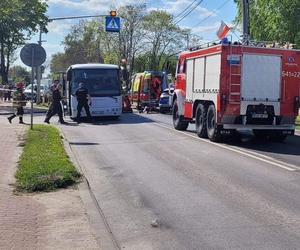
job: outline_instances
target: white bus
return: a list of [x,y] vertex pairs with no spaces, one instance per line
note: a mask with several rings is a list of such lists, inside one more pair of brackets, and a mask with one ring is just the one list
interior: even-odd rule
[[[67,83],[66,90],[68,102],[68,109],[71,118],[76,118],[77,114],[77,101],[75,93],[79,86],[79,83],[83,83],[88,90],[91,100],[90,112],[92,117],[103,116],[110,116],[119,117],[122,112],[122,104],[121,83],[119,70],[120,70],[119,66],[108,64],[76,64],[70,66],[67,71]],[[82,109],[81,117],[86,117],[85,109]]]

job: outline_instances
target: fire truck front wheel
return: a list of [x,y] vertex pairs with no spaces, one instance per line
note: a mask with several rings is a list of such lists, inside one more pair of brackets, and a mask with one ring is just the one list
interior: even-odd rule
[[207,134],[209,139],[214,142],[217,142],[221,140],[221,136],[220,131],[218,128],[216,121],[216,110],[213,104],[208,107],[207,114],[206,124],[207,128]]
[[207,138],[207,123],[206,121],[207,109],[204,104],[199,103],[196,109],[195,120],[196,126],[196,130],[197,134],[200,138]]
[[172,114],[173,120],[173,125],[176,130],[180,130],[182,131],[186,130],[189,124],[188,122],[184,121],[183,120],[183,116],[182,116],[178,114],[178,105],[177,100],[175,100],[173,106]]

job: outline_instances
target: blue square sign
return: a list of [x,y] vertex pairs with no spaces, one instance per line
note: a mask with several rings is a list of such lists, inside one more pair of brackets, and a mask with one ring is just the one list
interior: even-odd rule
[[120,17],[116,17],[106,16],[105,19],[105,30],[108,32],[120,32]]

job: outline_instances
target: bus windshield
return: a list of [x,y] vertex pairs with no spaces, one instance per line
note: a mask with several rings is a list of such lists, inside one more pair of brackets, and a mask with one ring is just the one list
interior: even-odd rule
[[72,95],[74,95],[79,86],[79,83],[84,83],[84,86],[88,89],[90,96],[98,97],[105,96],[117,96],[121,95],[121,86],[119,76],[119,71],[116,69],[73,69],[72,86]]

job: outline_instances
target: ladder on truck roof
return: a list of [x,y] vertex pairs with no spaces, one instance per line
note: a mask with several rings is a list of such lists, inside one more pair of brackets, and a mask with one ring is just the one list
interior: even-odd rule
[[230,51],[228,60],[230,65],[229,72],[229,103],[232,104],[239,104],[241,100],[241,69],[242,63],[241,65],[243,50],[242,44],[241,46],[236,46],[238,53],[234,54],[233,53],[233,48],[232,43],[228,46],[230,46]]

